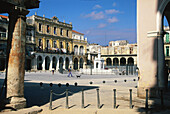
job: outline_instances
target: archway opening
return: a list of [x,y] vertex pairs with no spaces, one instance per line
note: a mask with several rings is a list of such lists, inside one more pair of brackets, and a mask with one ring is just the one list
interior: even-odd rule
[[125,58],[121,58],[120,60],[120,64],[121,66],[125,66],[126,64],[126,59]]
[[56,69],[57,64],[57,60],[56,57],[53,57],[52,62],[52,68]]
[[112,62],[111,58],[107,58],[106,61],[106,65],[108,66],[112,66]]
[[118,66],[119,64],[119,59],[118,58],[114,58],[113,60],[113,64],[114,66]]
[[45,59],[45,70],[49,70],[50,64],[50,58],[47,56]]
[[84,61],[82,57],[80,60],[80,68],[83,68]]
[[60,70],[63,69],[63,58],[61,56],[59,59],[59,68]]
[[68,69],[69,67],[69,59],[70,58],[66,57],[66,62],[65,69]]
[[74,60],[74,69],[77,70],[78,68],[78,59],[76,57]]
[[43,64],[42,58],[43,57],[39,56],[37,58],[37,70],[42,70],[42,62]]
[[129,65],[133,66],[134,64],[134,60],[131,56],[129,59],[128,57],[128,65]]

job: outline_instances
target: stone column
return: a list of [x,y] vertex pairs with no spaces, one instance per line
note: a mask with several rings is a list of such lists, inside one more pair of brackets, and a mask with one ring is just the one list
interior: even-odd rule
[[166,80],[164,74],[164,68],[165,62],[164,49],[164,45],[163,41],[164,33],[165,32],[161,31],[158,36],[158,87],[161,88],[165,88],[166,84],[165,85],[166,81],[164,80]]
[[66,64],[66,59],[64,57],[63,63],[63,67],[65,70]]
[[56,70],[60,69],[59,68],[59,59],[58,57],[57,64]]
[[52,66],[53,62],[52,58],[50,58],[50,66],[49,70],[52,70]]
[[9,13],[9,30],[8,45],[10,41],[11,46],[12,47],[8,46],[8,50],[9,56],[8,61],[7,80],[7,98],[9,101],[9,106],[14,108],[17,109],[18,109],[26,107],[26,100],[24,97],[24,84],[25,66],[25,50],[26,32],[26,15],[30,12],[25,9],[15,7],[12,12]]
[[42,60],[43,61],[42,66],[42,70],[46,71],[45,70],[45,57],[43,57]]

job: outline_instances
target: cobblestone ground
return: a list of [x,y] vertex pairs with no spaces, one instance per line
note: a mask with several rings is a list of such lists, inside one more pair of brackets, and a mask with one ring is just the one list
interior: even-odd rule
[[[115,75],[85,75],[81,74],[80,78],[77,78],[78,73],[73,73],[73,77],[67,77],[67,74],[60,74],[55,72],[53,76],[51,72],[26,72],[25,75],[25,97],[27,100],[27,106],[30,107],[35,105],[39,106],[43,109],[42,113],[61,113],[66,114],[71,112],[75,112],[80,114],[103,113],[107,112],[110,113],[114,110],[115,111],[113,108],[113,89],[116,89],[116,93],[117,103],[116,101],[117,109],[115,110],[120,110],[120,113],[126,113],[127,110],[131,113],[138,113],[145,112],[144,108],[145,106],[145,99],[139,99],[137,96],[137,76]],[[52,91],[57,94],[62,94],[67,89],[72,93],[70,94],[69,95],[69,109],[65,109],[66,105],[66,99],[65,94],[60,96],[57,96],[53,95],[52,110],[52,111],[49,110],[49,106],[50,90],[54,90]],[[160,107],[160,99],[152,99],[154,100],[149,100],[149,106],[151,109],[156,106]],[[132,89],[133,109],[129,109],[129,96],[130,98],[129,92],[130,94],[129,89]],[[100,103],[101,109],[97,109],[97,94],[96,89],[99,89]],[[84,100],[85,98],[84,104],[85,108],[81,110],[82,93],[82,89],[84,89]],[[4,73],[0,73],[0,82],[2,82],[4,78]],[[169,99],[165,101],[166,106],[170,105]],[[149,110],[154,113],[158,112],[158,114],[161,110],[158,111],[154,110]],[[40,81],[44,84],[40,87]],[[67,88],[66,83],[69,83],[69,86]],[[166,110],[164,108],[164,111],[169,111],[167,107]],[[50,85],[51,82],[53,85],[51,88]],[[61,83],[61,87],[58,86],[59,83]],[[77,83],[77,86],[75,86],[75,83]],[[119,111],[116,112],[119,113]]]

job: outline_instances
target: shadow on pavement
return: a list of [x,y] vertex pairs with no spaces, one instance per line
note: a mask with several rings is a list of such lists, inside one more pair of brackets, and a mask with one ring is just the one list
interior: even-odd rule
[[[40,87],[40,83],[37,83],[25,82],[24,91],[25,98],[27,99],[27,107],[30,107],[35,105],[40,106],[44,105],[48,103],[49,103],[50,97],[50,90],[54,90],[52,91],[56,94],[61,94],[65,92],[66,90],[67,89],[74,94],[79,92],[83,90],[82,89],[86,90],[98,88],[97,86],[79,86],[69,85],[67,88],[65,84],[60,87],[58,87],[58,84],[53,84],[53,85],[51,88],[49,84],[46,84],[48,83],[42,85],[42,87]],[[65,93],[64,95],[58,96],[53,95],[53,99],[52,99],[53,101],[61,98],[65,97]],[[69,94],[69,96],[71,95],[73,94]]]

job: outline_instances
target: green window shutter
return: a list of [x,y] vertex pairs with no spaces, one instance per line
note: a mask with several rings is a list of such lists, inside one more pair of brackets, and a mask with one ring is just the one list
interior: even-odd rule
[[169,33],[167,33],[166,36],[166,43],[169,43]]

